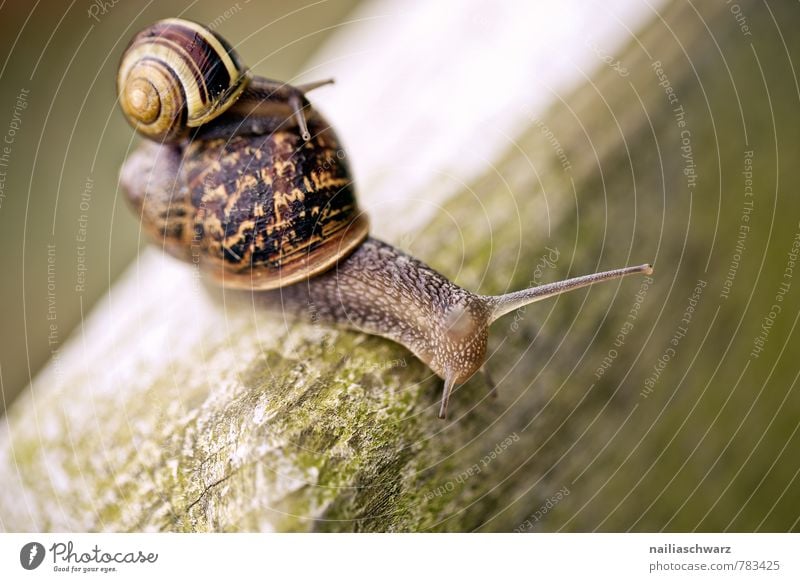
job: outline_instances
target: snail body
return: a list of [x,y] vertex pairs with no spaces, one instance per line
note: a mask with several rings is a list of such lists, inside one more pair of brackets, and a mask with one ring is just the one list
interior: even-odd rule
[[[369,235],[368,219],[358,206],[349,168],[335,132],[305,98],[305,92],[329,81],[297,87],[250,76],[226,41],[199,25],[172,19],[154,24],[137,35],[122,58],[118,88],[123,111],[137,130],[153,141],[133,153],[122,168],[121,183],[130,203],[139,213],[143,227],[174,256],[197,264],[208,277],[227,288],[251,291],[256,302],[268,308],[278,305],[288,313],[385,337],[405,346],[445,381],[439,416],[445,418],[452,389],[470,378],[485,363],[489,326],[502,315],[535,301],[600,281],[634,273],[652,273],[650,264],[594,274],[498,296],[480,296],[459,287],[417,259]],[[137,113],[131,117],[128,105],[149,102],[135,93],[162,74],[165,35],[170,49],[189,59],[198,58],[196,71],[225,69],[226,73],[207,78],[227,81],[194,93],[207,97],[210,113],[169,113],[187,104],[175,96],[187,90],[168,88],[158,93],[159,109],[168,112],[170,124],[150,132]],[[213,64],[210,51],[196,49],[203,42],[221,53],[219,64]],[[189,81],[205,78],[197,73]]]

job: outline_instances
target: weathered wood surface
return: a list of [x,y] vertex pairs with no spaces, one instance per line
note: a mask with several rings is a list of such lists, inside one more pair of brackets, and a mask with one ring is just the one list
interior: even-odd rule
[[[732,55],[745,53],[730,15],[723,4],[706,8],[701,22],[687,4],[667,10],[622,50],[609,39],[591,49],[579,90],[547,96],[560,102],[546,111],[519,101],[498,112],[515,119],[522,133],[501,137],[487,159],[465,174],[423,170],[425,155],[404,156],[408,149],[427,147],[433,160],[440,148],[461,148],[447,159],[474,156],[473,136],[496,129],[489,119],[462,143],[425,134],[405,135],[418,121],[390,130],[405,112],[368,105],[376,97],[339,79],[336,100],[361,99],[342,119],[377,128],[377,122],[399,136],[390,154],[385,135],[376,139],[378,154],[367,160],[370,142],[357,140],[350,154],[363,186],[366,207],[378,218],[374,229],[466,287],[489,294],[596,270],[657,259],[656,281],[648,288],[638,279],[587,289],[506,317],[493,328],[489,366],[499,386],[500,398],[492,401],[479,377],[456,391],[447,423],[435,418],[441,382],[401,347],[378,338],[291,322],[232,304],[204,289],[192,269],[148,249],[86,321],[81,330],[10,411],[0,433],[0,526],[6,530],[373,531],[576,529],[631,526],[643,508],[627,504],[627,521],[602,522],[613,502],[587,506],[618,469],[611,444],[636,411],[639,386],[653,363],[639,348],[652,340],[655,355],[672,333],[670,326],[655,327],[677,279],[673,268],[686,250],[668,231],[686,217],[671,218],[665,205],[686,197],[679,133],[650,63],[658,59],[686,104],[700,105],[694,70],[712,86],[718,62],[700,57],[710,49],[705,26],[711,26]],[[634,330],[601,381],[594,374],[635,304],[642,304]],[[698,116],[692,129],[696,147],[711,141],[714,128]],[[404,190],[394,181],[407,174],[417,176]],[[655,529],[657,521],[644,521],[634,528]],[[720,153],[727,160],[740,158],[739,150]],[[423,106],[415,101],[408,108],[417,115]],[[617,68],[602,61],[613,53]],[[374,92],[390,91],[391,79]],[[672,31],[680,23],[680,44]],[[430,114],[447,111],[443,103]]]

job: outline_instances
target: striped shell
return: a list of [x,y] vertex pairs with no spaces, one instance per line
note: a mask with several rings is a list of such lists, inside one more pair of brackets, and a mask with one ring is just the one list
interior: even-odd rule
[[339,260],[353,252],[368,234],[368,219],[358,206],[347,160],[336,135],[321,115],[315,114],[309,121],[312,138],[305,142],[294,128],[281,128],[267,135],[237,136],[228,139],[194,140],[184,146],[148,144],[129,157],[122,170],[121,180],[129,201],[156,242],[173,255],[192,263],[225,287],[262,290],[278,288],[301,281],[334,267]]
[[233,104],[248,84],[249,78],[236,53],[225,40],[201,25],[181,19],[165,19],[157,22],[136,35],[122,56],[117,79],[117,88],[121,106],[127,118],[137,131],[156,141],[171,142],[185,137],[190,130],[217,117]]

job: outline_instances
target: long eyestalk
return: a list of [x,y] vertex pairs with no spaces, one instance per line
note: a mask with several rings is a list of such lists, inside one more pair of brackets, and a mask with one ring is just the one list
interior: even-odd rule
[[622,268],[573,278],[562,281],[546,284],[499,296],[487,297],[488,302],[493,305],[493,310],[489,319],[490,324],[504,315],[528,304],[602,281],[619,278],[631,274],[642,273],[650,276],[654,271],[649,263],[642,265]]
[[309,141],[311,137],[307,125],[304,113],[305,105],[301,95],[309,91],[311,91],[319,87],[334,83],[334,79],[327,79],[325,80],[308,83],[294,87],[300,93],[293,95],[289,98],[289,105],[293,111],[293,114],[297,123],[304,141]]
[[304,94],[317,88],[335,83],[334,78],[328,78],[328,79],[295,85],[294,87],[302,93]]

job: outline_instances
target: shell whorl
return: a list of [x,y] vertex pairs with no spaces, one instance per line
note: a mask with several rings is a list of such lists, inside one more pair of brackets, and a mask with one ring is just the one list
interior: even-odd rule
[[235,52],[223,38],[199,24],[181,19],[165,19],[157,22],[136,35],[122,56],[117,79],[117,88],[121,106],[129,122],[142,134],[156,141],[174,141],[186,136],[191,128],[197,127],[217,117],[232,105],[249,83],[250,77]]

